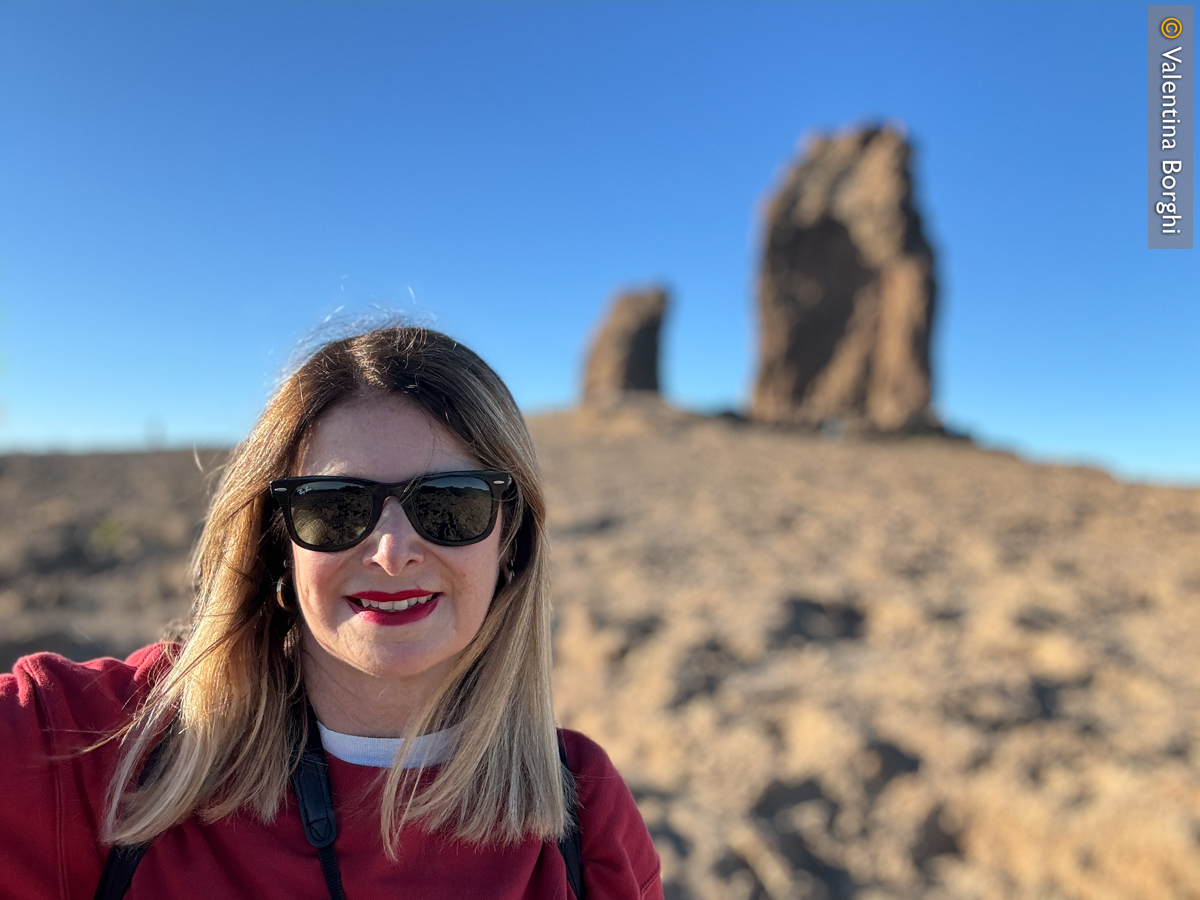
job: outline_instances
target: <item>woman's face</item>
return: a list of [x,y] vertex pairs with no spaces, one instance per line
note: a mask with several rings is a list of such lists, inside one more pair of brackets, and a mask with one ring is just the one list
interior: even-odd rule
[[[482,542],[460,547],[439,546],[417,535],[396,498],[387,499],[375,530],[356,546],[339,552],[316,552],[292,545],[294,584],[305,624],[304,648],[322,684],[333,678],[343,696],[370,696],[393,687],[400,687],[417,707],[440,682],[479,629],[488,610],[498,577],[501,522]],[[400,482],[422,474],[483,468],[455,437],[405,398],[381,395],[334,406],[319,419],[300,464],[300,475],[346,475],[383,482]],[[400,605],[408,602],[407,610],[389,611],[378,604]]]

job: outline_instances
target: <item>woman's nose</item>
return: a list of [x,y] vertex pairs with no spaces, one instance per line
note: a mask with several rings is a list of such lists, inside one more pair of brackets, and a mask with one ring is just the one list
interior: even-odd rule
[[405,512],[396,498],[388,498],[385,502],[379,521],[366,542],[366,557],[363,562],[378,564],[394,575],[408,565],[420,561],[424,555],[424,543],[411,524]]

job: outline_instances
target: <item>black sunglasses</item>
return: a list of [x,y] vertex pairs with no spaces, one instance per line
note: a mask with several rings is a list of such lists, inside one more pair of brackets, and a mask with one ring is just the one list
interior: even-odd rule
[[287,530],[294,543],[310,551],[335,552],[353,547],[367,537],[378,523],[386,498],[396,496],[416,533],[432,543],[445,546],[464,546],[484,540],[494,529],[500,505],[513,482],[510,474],[491,471],[458,471],[422,475],[404,482],[384,483],[343,476],[302,476],[271,481],[270,494],[280,505]]

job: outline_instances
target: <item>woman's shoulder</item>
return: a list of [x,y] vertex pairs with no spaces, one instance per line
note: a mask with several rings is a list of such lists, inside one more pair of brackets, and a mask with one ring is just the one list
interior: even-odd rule
[[574,775],[577,795],[576,812],[582,838],[585,876],[589,895],[598,898],[625,897],[661,900],[662,894],[659,859],[631,791],[604,750],[593,740],[575,731],[560,728],[559,736],[567,755],[568,766]]
[[608,755],[598,743],[580,732],[564,728],[558,728],[559,739],[566,752],[568,766],[574,774],[599,774],[616,771]]
[[0,675],[0,707],[9,712],[19,709],[38,710],[47,720],[44,724],[53,728],[91,728],[110,723],[114,716],[128,715],[156,680],[169,669],[177,644],[159,643],[137,650],[126,659],[102,658],[84,662],[75,662],[53,653],[37,653],[20,658],[16,663],[11,674]]
[[589,805],[604,807],[612,812],[636,808],[633,797],[627,785],[604,749],[597,743],[581,733],[567,729],[558,729],[559,738],[566,752],[567,764],[575,779],[577,795],[581,812]]
[[136,693],[140,686],[150,684],[169,667],[178,645],[170,642],[160,642],[136,650],[124,660],[111,657],[105,657],[83,662],[76,662],[52,652],[39,652],[19,658],[14,665],[12,676],[19,683],[27,683],[45,688],[91,685],[96,691]]
[[97,844],[96,827],[103,815],[103,800],[116,760],[119,742],[106,740],[126,725],[148,687],[169,662],[170,645],[157,645],[140,650],[124,661],[109,658],[77,663],[51,653],[38,653],[18,659],[11,674],[0,675],[0,755],[6,768],[4,803],[0,803],[0,837],[7,851],[0,855],[0,885],[22,885],[22,897],[81,896],[95,886],[103,864],[103,849]]

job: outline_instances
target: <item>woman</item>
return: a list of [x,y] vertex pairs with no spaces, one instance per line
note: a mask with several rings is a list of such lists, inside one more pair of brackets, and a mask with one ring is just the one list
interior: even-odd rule
[[580,735],[554,730],[550,686],[550,613],[543,497],[533,446],[512,397],[494,372],[476,355],[437,331],[391,326],[325,345],[279,388],[248,440],[236,449],[219,484],[197,552],[198,592],[191,632],[182,645],[158,644],[129,658],[78,665],[46,653],[23,659],[0,683],[0,726],[10,788],[1,808],[0,893],[27,898],[119,896],[130,898],[260,897],[437,898],[569,898],[571,833],[576,815],[586,898],[662,898],[657,857],[628,790],[601,749]]

